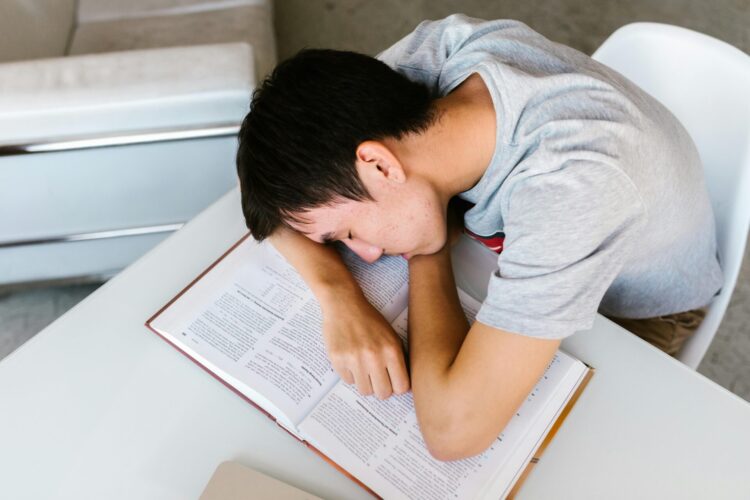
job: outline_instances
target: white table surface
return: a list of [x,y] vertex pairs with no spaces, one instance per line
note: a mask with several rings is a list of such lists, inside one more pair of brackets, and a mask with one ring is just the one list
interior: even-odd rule
[[[144,326],[144,321],[246,232],[240,212],[239,195],[235,189],[0,362],[0,499],[16,500],[27,499],[196,499],[220,461],[236,460],[325,498],[367,498],[365,492]],[[521,490],[521,499],[750,498],[750,473],[747,456],[750,451],[750,405],[699,374],[692,371],[600,316],[591,331],[577,333],[563,343],[563,348],[596,368],[596,374]]]

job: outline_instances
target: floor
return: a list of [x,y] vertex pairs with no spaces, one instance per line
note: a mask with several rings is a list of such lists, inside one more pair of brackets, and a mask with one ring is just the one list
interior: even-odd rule
[[7,289],[0,293],[0,359],[6,356],[98,288],[102,283],[38,287],[22,289]]
[[[709,2],[702,0],[643,0],[595,2],[582,0],[529,0],[525,2],[476,0],[370,0],[276,0],[275,5],[275,24],[280,59],[287,57],[304,47],[325,47],[358,51],[374,55],[409,32],[423,19],[435,19],[458,11],[480,18],[512,18],[521,20],[550,39],[576,48],[590,55],[616,27],[632,22],[651,21],[680,25],[717,37],[750,53],[750,3],[746,0],[721,0]],[[0,360],[98,288],[102,283],[80,283],[54,286],[0,288]],[[750,274],[750,250],[746,254],[740,277],[730,305],[715,340],[699,369],[701,373],[745,399],[750,400]]]

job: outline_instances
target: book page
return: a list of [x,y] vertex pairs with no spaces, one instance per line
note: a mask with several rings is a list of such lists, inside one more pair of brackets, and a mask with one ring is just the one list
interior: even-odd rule
[[[283,413],[288,425],[295,426],[339,379],[329,362],[322,336],[322,313],[318,302],[299,274],[269,242],[258,244],[249,238],[239,246],[165,311],[169,313],[160,321],[154,321],[153,326],[168,333],[200,359],[219,369],[232,385],[241,384],[252,393],[259,393]],[[358,280],[382,281],[381,287],[369,286],[368,298],[382,307],[396,309],[400,295],[404,297],[402,308],[409,294],[401,289],[408,283],[408,267],[393,256],[375,268],[359,269],[352,272]]]
[[373,263],[369,264],[363,261],[343,244],[338,244],[337,248],[341,254],[345,263],[357,280],[369,302],[382,313],[385,319],[390,323],[405,309],[408,303],[408,262],[400,256],[383,256]]
[[[583,365],[559,351],[542,377],[506,428],[483,453],[466,459],[448,462],[438,461],[429,454],[418,425],[411,392],[381,401],[373,396],[361,396],[354,387],[340,381],[313,410],[300,426],[303,437],[334,461],[345,468],[383,498],[473,498],[485,490],[492,477],[497,478],[497,472],[516,455],[533,423],[543,414],[559,389],[560,383],[572,383],[566,375],[576,363]],[[472,323],[480,304],[459,289],[459,296],[468,318]],[[404,324],[402,314],[394,321],[393,328],[399,331]],[[497,498],[498,484],[489,494]]]

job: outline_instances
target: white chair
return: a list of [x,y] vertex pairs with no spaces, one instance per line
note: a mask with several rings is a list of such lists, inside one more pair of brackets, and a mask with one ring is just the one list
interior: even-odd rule
[[622,74],[663,103],[683,124],[697,145],[705,170],[708,189],[716,219],[719,257],[724,273],[724,284],[720,294],[709,305],[708,314],[696,333],[688,340],[676,357],[694,370],[703,358],[717,330],[728,304],[736,283],[750,226],[750,57],[731,45],[706,35],[680,27],[656,23],[633,23],[616,30],[596,51],[592,57]]

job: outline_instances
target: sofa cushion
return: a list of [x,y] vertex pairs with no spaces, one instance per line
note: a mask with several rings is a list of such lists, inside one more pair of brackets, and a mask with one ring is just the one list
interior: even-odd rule
[[244,41],[253,47],[257,76],[263,78],[276,64],[276,50],[272,19],[272,7],[268,0],[256,0],[232,2],[219,2],[217,7],[209,8],[206,2],[183,0],[174,8],[160,8],[164,2],[158,0],[144,1],[136,2],[105,2],[101,5],[85,1],[81,6],[80,21],[74,35],[70,50],[70,54],[83,54],[160,47]]

